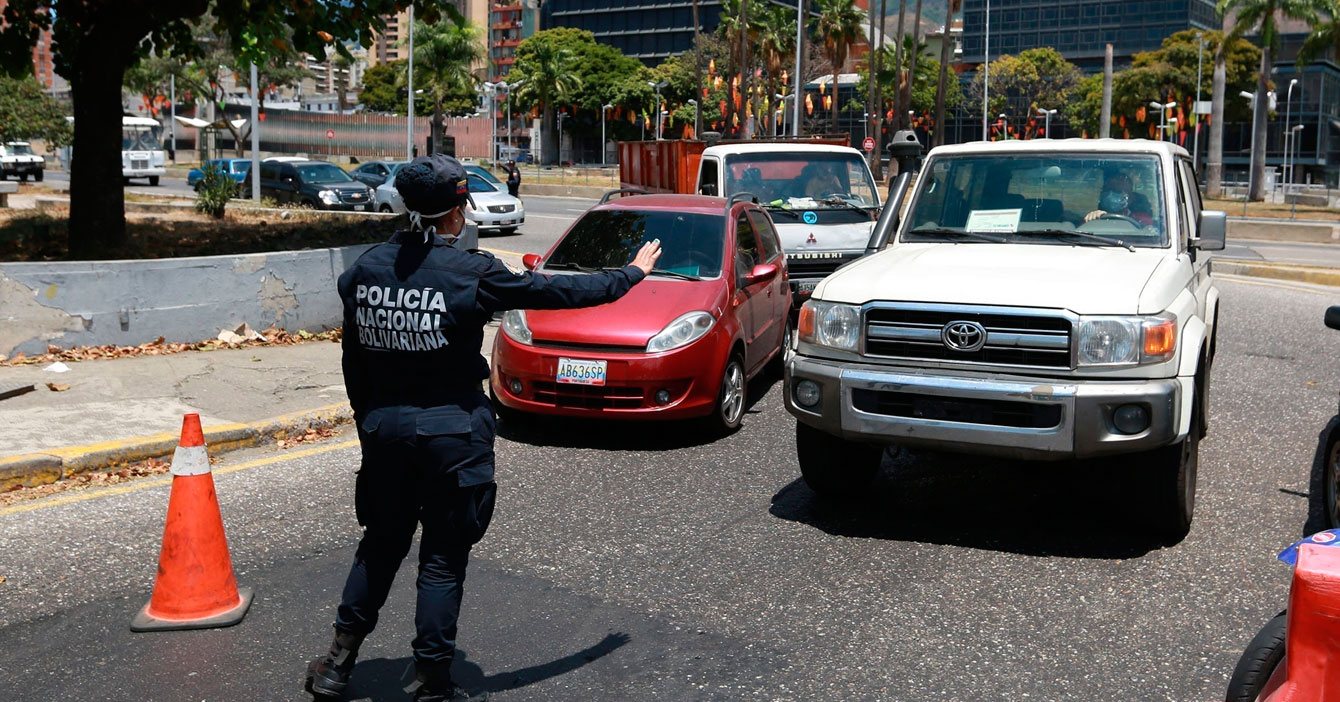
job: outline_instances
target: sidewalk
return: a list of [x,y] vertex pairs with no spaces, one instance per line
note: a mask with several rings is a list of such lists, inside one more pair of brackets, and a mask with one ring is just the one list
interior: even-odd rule
[[[253,444],[282,432],[303,431],[309,426],[347,421],[350,417],[343,385],[340,345],[327,340],[285,346],[243,348],[67,363],[69,372],[57,373],[43,370],[43,365],[0,366],[0,393],[16,385],[35,385],[35,390],[0,401],[0,490],[17,483],[44,482],[78,472],[170,454],[184,413],[199,412],[208,437],[212,428],[218,430],[220,448]],[[490,355],[496,324],[485,331],[484,354]],[[49,382],[69,389],[51,390]]]

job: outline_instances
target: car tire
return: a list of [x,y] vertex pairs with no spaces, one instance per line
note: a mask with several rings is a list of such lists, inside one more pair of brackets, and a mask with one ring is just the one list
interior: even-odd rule
[[160,180],[160,176],[150,176],[148,179],[149,185],[155,187],[159,185]]
[[822,497],[841,497],[856,494],[868,487],[877,474],[884,455],[884,447],[874,444],[867,444],[841,439],[797,420],[796,427],[796,437],[797,456],[803,478],[810,489]]
[[775,355],[769,362],[767,368],[767,373],[774,378],[784,378],[785,365],[790,357],[789,351],[792,347],[794,330],[789,317],[785,322],[781,343]]
[[1145,466],[1146,476],[1144,487],[1152,530],[1161,543],[1170,546],[1181,542],[1189,532],[1194,513],[1196,485],[1199,459],[1201,401],[1199,397],[1193,397],[1191,424],[1187,437],[1183,441],[1148,452],[1146,460],[1134,459],[1131,464]]
[[1330,430],[1322,458],[1322,493],[1324,497],[1324,513],[1325,528],[1330,529],[1340,528],[1340,427]]
[[44,170],[39,170],[34,173],[34,180],[37,182],[42,182],[44,179]]
[[388,204],[382,204],[379,210],[382,213],[393,214],[394,212],[393,208]]
[[1257,702],[1271,677],[1284,658],[1286,646],[1286,613],[1282,612],[1267,623],[1253,638],[1238,661],[1229,682],[1225,698],[1226,702]]
[[723,370],[716,401],[712,412],[708,417],[710,426],[714,433],[722,435],[734,432],[741,426],[748,401],[748,380],[742,356],[737,353],[732,353]]

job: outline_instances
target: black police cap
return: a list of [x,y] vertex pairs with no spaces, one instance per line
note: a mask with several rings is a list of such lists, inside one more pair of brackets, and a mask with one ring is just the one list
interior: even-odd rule
[[468,173],[455,158],[441,154],[418,157],[398,171],[395,178],[395,187],[408,209],[425,215],[442,213],[469,201]]

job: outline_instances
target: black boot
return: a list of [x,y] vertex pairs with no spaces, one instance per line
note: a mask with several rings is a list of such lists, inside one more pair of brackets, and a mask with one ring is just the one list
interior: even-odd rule
[[416,661],[416,681],[406,688],[406,692],[412,693],[414,702],[486,702],[489,698],[487,691],[471,695],[451,681],[450,670],[451,661],[433,662]]
[[326,656],[314,660],[309,664],[305,689],[318,699],[341,698],[346,689],[355,664],[357,653],[364,636],[337,631],[329,652]]

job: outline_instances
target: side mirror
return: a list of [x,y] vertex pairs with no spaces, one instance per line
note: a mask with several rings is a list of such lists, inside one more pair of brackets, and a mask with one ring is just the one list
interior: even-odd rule
[[717,188],[715,184],[709,184],[703,184],[700,188],[700,194],[707,196],[717,196]]
[[751,271],[745,277],[746,283],[751,285],[760,282],[771,280],[778,274],[779,269],[776,264],[768,263],[756,264]]
[[1324,319],[1326,326],[1332,329],[1340,330],[1340,306],[1331,306],[1326,310]]
[[1198,236],[1190,242],[1192,246],[1201,250],[1210,251],[1219,251],[1225,248],[1226,238],[1227,216],[1225,212],[1204,210],[1201,214],[1198,226]]
[[524,267],[528,270],[532,271],[536,269],[541,262],[541,256],[537,254],[531,253],[523,255],[522,260]]

